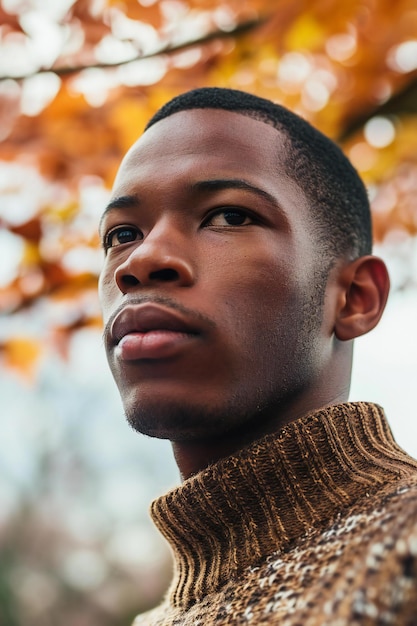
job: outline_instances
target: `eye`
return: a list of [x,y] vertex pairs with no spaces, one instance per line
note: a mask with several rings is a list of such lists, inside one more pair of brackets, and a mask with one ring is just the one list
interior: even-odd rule
[[229,209],[223,209],[218,211],[210,216],[205,223],[205,226],[223,227],[232,226],[244,226],[253,224],[255,220],[244,210],[231,208]]
[[115,228],[111,230],[105,235],[104,240],[104,247],[106,251],[111,248],[142,239],[142,234],[137,228],[130,226],[125,225]]

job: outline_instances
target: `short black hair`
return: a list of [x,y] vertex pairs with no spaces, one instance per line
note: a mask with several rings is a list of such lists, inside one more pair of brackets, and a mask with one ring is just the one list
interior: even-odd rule
[[313,226],[318,238],[322,253],[326,256],[329,268],[336,259],[346,256],[354,258],[370,253],[372,249],[372,231],[369,201],[365,187],[357,172],[339,147],[330,139],[299,116],[282,106],[249,93],[226,88],[208,87],[193,90],[175,97],[159,109],[147,124],[145,131],[157,122],[178,112],[193,109],[221,109],[242,114],[271,125],[283,134],[287,141],[285,153],[282,157],[287,175],[301,186],[311,205]]

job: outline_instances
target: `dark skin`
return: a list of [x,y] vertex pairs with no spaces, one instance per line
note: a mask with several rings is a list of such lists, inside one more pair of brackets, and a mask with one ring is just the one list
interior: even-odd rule
[[235,113],[216,110],[195,110],[178,113],[155,124],[136,142],[123,161],[116,180],[111,202],[103,217],[100,230],[107,253],[100,281],[100,294],[106,328],[104,337],[110,367],[117,383],[129,421],[139,432],[170,439],[180,472],[184,479],[307,413],[348,399],[353,339],[371,330],[380,321],[390,286],[384,263],[378,257],[340,258],[325,277],[320,271],[322,260],[313,236],[308,202],[300,183],[290,180],[281,165],[286,153],[282,136],[271,126]]

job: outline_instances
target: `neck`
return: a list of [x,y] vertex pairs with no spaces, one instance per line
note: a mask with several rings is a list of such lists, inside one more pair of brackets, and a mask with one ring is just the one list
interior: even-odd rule
[[174,455],[182,480],[186,480],[214,463],[235,453],[261,438],[267,435],[277,433],[286,425],[291,422],[320,409],[348,401],[349,388],[347,387],[329,399],[315,397],[312,401],[293,402],[291,406],[281,407],[279,411],[275,411],[271,417],[258,416],[249,423],[237,431],[222,433],[217,437],[202,440],[176,441],[171,442]]

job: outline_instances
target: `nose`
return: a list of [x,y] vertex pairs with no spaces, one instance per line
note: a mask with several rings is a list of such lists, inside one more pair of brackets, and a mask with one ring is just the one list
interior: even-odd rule
[[173,283],[179,286],[191,286],[195,278],[195,272],[191,260],[187,258],[186,243],[185,238],[176,236],[172,228],[158,233],[151,233],[139,244],[135,247],[129,255],[116,269],[114,275],[116,283],[121,292],[125,294],[140,286],[152,286],[162,283]]

